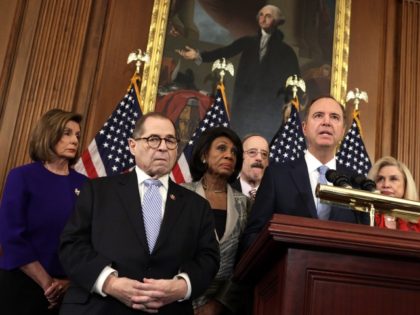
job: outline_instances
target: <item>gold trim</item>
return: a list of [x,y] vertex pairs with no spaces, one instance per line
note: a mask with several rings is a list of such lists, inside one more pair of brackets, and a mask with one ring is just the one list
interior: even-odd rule
[[349,53],[350,29],[351,5],[351,0],[337,0],[336,4],[335,21],[332,68],[331,81],[331,95],[333,96],[343,104],[345,104],[345,97],[347,90],[348,61]]
[[[153,8],[147,48],[147,52],[150,57],[150,63],[144,65],[143,78],[140,92],[142,100],[144,100],[144,113],[154,110],[157,93],[161,62],[162,61],[166,31],[170,6],[170,0],[155,0]],[[349,52],[350,30],[351,0],[337,0],[336,5],[333,52],[331,83],[330,93],[343,104],[347,89],[348,61]]]
[[150,63],[144,65],[143,76],[140,93],[141,99],[144,100],[144,114],[154,110],[157,93],[159,76],[163,52],[170,4],[170,0],[155,0],[153,7],[147,47],[146,51],[150,58]]

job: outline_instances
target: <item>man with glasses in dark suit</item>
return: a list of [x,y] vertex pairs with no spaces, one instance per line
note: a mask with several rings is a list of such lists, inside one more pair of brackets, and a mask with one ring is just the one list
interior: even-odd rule
[[128,173],[89,181],[81,191],[74,213],[64,229],[61,239],[60,256],[63,266],[71,281],[71,285],[64,298],[60,314],[132,314],[136,311],[164,314],[193,314],[191,301],[202,294],[211,282],[219,267],[219,250],[214,231],[214,221],[208,202],[203,198],[171,181],[169,174],[176,160],[178,143],[174,125],[168,118],[159,113],[154,112],[145,115],[137,122],[133,134],[128,143],[130,150],[136,161],[135,169]]
[[241,172],[239,177],[232,185],[232,187],[254,200],[259,186],[265,170],[269,162],[268,158],[269,156],[269,146],[267,140],[259,134],[249,134],[243,138],[242,143],[244,154]]

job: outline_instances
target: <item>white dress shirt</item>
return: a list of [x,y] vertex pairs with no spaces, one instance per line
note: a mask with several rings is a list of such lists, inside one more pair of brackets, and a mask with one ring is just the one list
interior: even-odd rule
[[269,40],[272,34],[268,33],[262,29],[261,30],[260,48],[259,55],[260,62],[267,52],[267,48]]
[[253,189],[259,190],[258,189],[259,186],[253,187],[247,182],[241,178],[240,177],[240,181],[242,193],[248,197],[252,197],[250,195],[250,191]]
[[[319,198],[316,197],[315,192],[316,187],[319,181],[319,173],[318,169],[321,165],[325,165],[318,160],[307,150],[305,154],[305,160],[307,165],[309,177],[310,179],[311,189],[313,196],[315,204],[316,205],[320,204],[319,203]],[[335,156],[333,159],[329,161],[325,164],[329,169],[336,170],[336,161]]]
[[[106,266],[99,275],[97,279],[92,288],[91,292],[95,292],[105,297],[106,295],[103,291],[103,286],[105,281],[109,275],[113,274],[118,277],[118,272],[110,266]],[[167,174],[157,179],[163,184],[158,188],[162,198],[162,219],[164,214],[169,182],[169,175]],[[135,170],[137,176],[140,199],[142,201],[145,192],[145,188],[144,181],[151,178],[151,177],[142,170],[136,165]],[[187,285],[187,292],[185,296],[181,301],[185,300],[190,298],[192,290],[191,283],[188,274],[184,273],[179,273],[173,278],[182,278],[186,281]]]

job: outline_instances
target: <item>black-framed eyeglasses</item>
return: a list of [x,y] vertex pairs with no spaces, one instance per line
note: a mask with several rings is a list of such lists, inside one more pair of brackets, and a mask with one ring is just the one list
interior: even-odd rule
[[145,140],[149,146],[150,147],[154,149],[158,149],[161,144],[162,140],[164,140],[167,148],[170,150],[173,150],[177,148],[179,141],[180,140],[174,137],[166,137],[162,138],[158,136],[154,135],[152,135],[148,137],[143,137],[135,138],[133,139],[137,141],[140,140]]
[[261,154],[261,158],[265,160],[266,159],[268,158],[269,153],[267,151],[263,150],[254,149],[250,149],[246,151],[244,151],[248,156],[252,158],[257,156],[258,152],[259,153]]

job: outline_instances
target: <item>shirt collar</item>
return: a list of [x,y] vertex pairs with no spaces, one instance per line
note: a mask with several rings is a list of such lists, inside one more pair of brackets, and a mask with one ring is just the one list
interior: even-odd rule
[[[136,165],[135,169],[137,176],[138,185],[140,186],[146,179],[148,179],[152,178]],[[169,180],[169,174],[166,174],[156,179],[160,180],[165,190],[168,190]]]
[[261,33],[262,37],[270,37],[271,35],[272,34],[267,32],[263,29],[261,29]]
[[[249,183],[244,180],[245,179],[240,178],[241,187],[243,194],[244,194],[248,196],[249,196],[249,194],[250,190],[254,189],[254,187],[252,187]],[[258,185],[256,188],[255,186],[255,189],[258,189]]]
[[[307,150],[305,154],[305,161],[306,161],[309,172],[311,172],[315,171],[322,165],[324,165],[318,159]],[[336,161],[335,156],[334,158],[327,162],[325,165],[330,169],[336,170]]]

